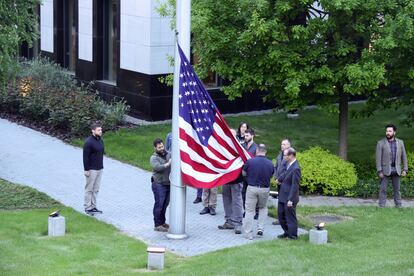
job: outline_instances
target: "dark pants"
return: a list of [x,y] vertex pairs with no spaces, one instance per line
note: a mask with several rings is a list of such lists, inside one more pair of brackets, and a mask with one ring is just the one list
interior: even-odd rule
[[391,179],[393,187],[393,192],[394,202],[397,207],[401,206],[401,202],[400,183],[400,177],[397,173],[393,173],[389,176],[384,176],[380,181],[379,203],[380,208],[381,207],[385,207],[387,196],[387,190],[388,180]]
[[298,225],[296,215],[296,204],[293,204],[293,206],[288,208],[287,203],[282,202],[278,202],[278,216],[279,222],[281,226],[284,231],[284,233],[290,237],[297,237],[298,227]]
[[170,198],[170,185],[163,185],[153,181],[152,185],[152,189],[154,196],[154,201],[155,199],[153,210],[154,223],[155,227],[165,224],[166,220],[165,216],[167,207],[168,207]]
[[202,188],[198,188],[200,189],[197,189],[197,198],[201,198],[203,193],[203,189]]

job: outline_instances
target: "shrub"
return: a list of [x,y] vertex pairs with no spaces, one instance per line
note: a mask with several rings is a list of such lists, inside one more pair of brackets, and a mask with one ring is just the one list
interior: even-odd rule
[[129,108],[124,101],[113,102],[109,103],[104,102],[90,86],[78,85],[75,79],[63,69],[57,65],[44,59],[36,59],[31,61],[27,61],[20,63],[19,72],[17,76],[17,80],[9,83],[8,89],[0,94],[0,109],[10,112],[17,112],[22,115],[35,121],[45,122],[51,126],[57,128],[70,132],[73,135],[83,135],[89,133],[89,126],[92,122],[99,121],[102,123],[105,129],[112,129],[121,123],[125,114]]
[[407,152],[408,168],[408,172],[407,176],[402,178],[402,182],[406,183],[409,182],[414,183],[414,151],[410,152]]
[[[355,186],[351,189],[352,194],[357,197],[368,198],[378,198],[379,190],[379,178],[373,179],[359,180]],[[414,182],[410,182],[406,180],[401,182],[400,191],[402,197],[414,197]],[[387,191],[388,197],[392,197],[393,193],[391,180],[388,184]]]
[[357,183],[357,176],[355,168],[353,164],[345,161],[323,149],[319,147],[311,147],[310,149],[298,154],[297,159],[299,160],[302,170],[302,177],[301,182],[302,190],[306,193],[319,193],[325,195],[352,195],[352,187]]

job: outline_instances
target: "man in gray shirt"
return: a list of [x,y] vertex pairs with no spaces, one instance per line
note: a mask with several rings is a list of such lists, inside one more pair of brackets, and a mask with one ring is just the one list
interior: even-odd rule
[[150,163],[153,169],[152,182],[152,189],[154,196],[154,200],[155,200],[153,209],[154,225],[154,231],[167,232],[169,227],[166,223],[165,213],[166,215],[166,210],[169,204],[170,196],[170,182],[169,178],[171,167],[171,155],[164,148],[163,142],[160,138],[156,138],[153,143],[154,147],[154,152],[150,159]]

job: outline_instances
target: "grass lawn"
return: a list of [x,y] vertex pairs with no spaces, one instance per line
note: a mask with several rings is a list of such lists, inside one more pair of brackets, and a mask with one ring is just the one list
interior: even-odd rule
[[[308,147],[318,145],[336,154],[338,141],[337,116],[331,114],[321,110],[314,109],[300,111],[300,117],[296,119],[286,119],[286,113],[276,113],[257,116],[227,116],[226,120],[231,127],[237,128],[240,121],[246,121],[257,133],[255,141],[270,145],[269,157],[274,158],[280,149],[280,142],[282,138],[287,137],[292,141],[292,145],[299,151],[305,151]],[[398,124],[407,110],[403,108],[397,111],[391,110],[377,112],[374,117],[357,119],[351,118],[349,122],[349,161],[359,164],[359,171],[371,170],[375,174],[374,163],[376,142],[384,136],[384,126],[388,123],[392,122],[398,125],[397,136],[405,141],[407,150],[414,151],[414,127],[408,128]],[[152,141],[159,136],[163,140],[172,127],[169,123],[160,125],[143,126],[132,129],[122,129],[116,132],[106,132],[104,138],[107,155],[145,169],[150,169],[149,158],[153,151]],[[361,108],[362,104],[350,105],[350,110],[356,110]],[[77,139],[72,142],[79,146],[83,145],[83,140]]]
[[[166,268],[163,274],[174,275],[272,275],[283,273],[288,274],[354,274],[405,275],[414,274],[414,246],[412,231],[414,227],[414,208],[397,209],[393,208],[381,209],[374,207],[342,207],[340,208],[298,208],[299,219],[307,228],[312,225],[306,217],[313,214],[335,214],[349,216],[354,219],[327,226],[330,244],[322,246],[311,245],[305,235],[297,241],[276,240],[222,250],[190,258],[184,258],[168,253],[166,259]],[[67,275],[74,274],[97,275],[128,275],[143,272],[146,265],[146,244],[123,234],[114,227],[60,205],[45,195],[29,188],[25,188],[0,180],[0,199],[8,197],[13,199],[13,210],[2,205],[0,209],[0,275]],[[66,217],[67,233],[64,237],[52,238],[47,237],[47,214],[56,208],[62,208],[62,214]],[[25,209],[30,207],[25,201],[28,195],[36,198],[36,204],[32,200],[33,209]]]

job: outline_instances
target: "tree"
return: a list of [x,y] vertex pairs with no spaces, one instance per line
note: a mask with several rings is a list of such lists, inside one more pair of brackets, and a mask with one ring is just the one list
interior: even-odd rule
[[[269,92],[265,100],[274,99],[287,109],[297,108],[313,102],[338,114],[339,134],[339,154],[343,159],[347,159],[348,103],[350,95],[362,95],[373,99],[396,78],[397,70],[391,72],[389,62],[394,61],[393,68],[397,67],[405,61],[394,56],[402,45],[413,50],[413,44],[406,41],[399,43],[395,27],[410,25],[401,23],[398,19],[399,14],[407,16],[413,5],[409,0],[261,0],[228,0],[224,1],[206,0],[193,0],[192,30],[194,35],[193,50],[199,59],[198,68],[203,75],[212,70],[231,82],[222,90],[231,100],[249,91],[260,90]],[[393,33],[394,44],[390,47],[390,33]],[[405,74],[414,77],[414,71],[409,69]],[[332,103],[340,103],[337,108]],[[406,32],[412,34],[413,28]]]
[[38,37],[38,23],[37,8],[40,2],[39,0],[0,0],[0,82],[2,89],[13,74],[13,70],[16,64],[16,60],[18,56],[20,46],[24,41],[31,45],[33,40]]

